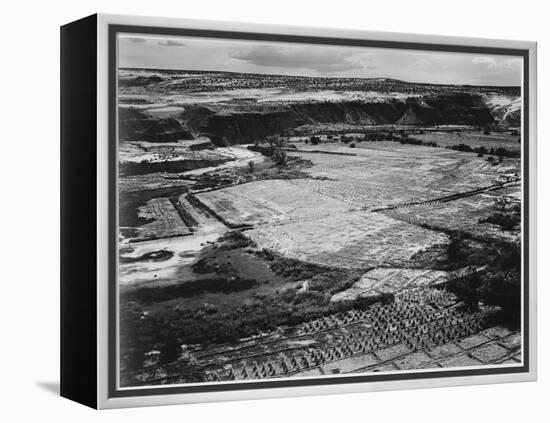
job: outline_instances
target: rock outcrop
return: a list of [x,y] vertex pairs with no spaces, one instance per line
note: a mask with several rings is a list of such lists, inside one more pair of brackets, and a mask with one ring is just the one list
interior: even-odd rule
[[370,125],[393,124],[426,126],[431,125],[464,125],[481,126],[494,123],[494,117],[479,95],[465,93],[410,98],[404,101],[395,99],[369,102],[359,101],[331,102],[314,102],[279,104],[268,107],[264,105],[255,109],[252,105],[245,111],[225,111],[210,115],[201,130],[211,136],[214,142],[221,141],[231,144],[250,143],[273,134],[278,134],[305,124],[328,123],[340,123],[356,125]]
[[176,118],[167,118],[163,119],[153,117],[147,114],[131,108],[119,108],[119,137],[120,141],[139,141],[162,142],[174,142],[180,140],[187,140],[194,139],[192,135]]

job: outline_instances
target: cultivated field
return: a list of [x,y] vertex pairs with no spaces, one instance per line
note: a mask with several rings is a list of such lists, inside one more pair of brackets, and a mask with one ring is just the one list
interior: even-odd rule
[[384,216],[384,214],[359,211],[332,215],[316,219],[301,220],[275,225],[263,225],[246,232],[246,236],[258,244],[286,256],[314,263],[340,267],[361,268],[376,266],[395,266],[406,265],[412,260],[414,255],[426,249],[445,245],[448,240],[446,235],[432,231]]
[[490,239],[492,238],[519,242],[519,227],[514,231],[503,231],[499,225],[486,220],[498,210],[515,207],[519,214],[521,191],[519,185],[515,184],[505,188],[497,189],[450,201],[437,201],[413,205],[399,206],[382,211],[386,215],[416,225],[428,226],[440,230],[459,230],[469,233],[472,237]]
[[340,214],[351,209],[349,204],[297,185],[294,180],[268,180],[248,183],[213,191],[201,193],[196,195],[199,200],[230,226],[234,227],[280,223],[284,221],[308,220],[330,215]]
[[430,286],[443,284],[448,281],[455,279],[460,275],[464,274],[468,269],[463,269],[457,272],[450,272],[427,269],[418,269],[379,267],[365,273],[358,282],[348,289],[340,292],[331,297],[331,302],[348,301],[360,298],[376,297],[382,294],[398,294],[404,292],[414,291],[418,288],[422,288]]
[[138,209],[138,217],[152,221],[143,225],[136,229],[139,238],[165,238],[185,235],[190,233],[189,229],[181,219],[173,204],[166,198],[159,198],[148,201],[146,205],[142,206]]
[[[517,160],[510,160],[495,166],[474,154],[430,147],[403,145],[393,142],[361,142],[356,149],[334,143],[315,146],[297,145],[300,150],[315,150],[315,153],[292,153],[310,161],[315,165],[306,171],[315,179],[300,179],[292,182],[309,189],[367,210],[371,210],[399,204],[427,201],[443,197],[498,185],[516,179],[519,171]],[[331,153],[342,153],[346,154],[324,154],[322,150]]]
[[[352,311],[336,314],[299,325],[284,334],[280,332],[266,333],[261,336],[245,340],[236,346],[223,346],[206,350],[200,348],[188,350],[185,354],[188,359],[205,369],[206,381],[264,379],[280,377],[304,377],[363,372],[383,372],[416,369],[429,369],[433,370],[477,366],[488,364],[517,365],[521,360],[521,334],[499,326],[492,326],[483,314],[466,314],[451,306],[457,302],[455,297],[430,288],[422,288],[407,292],[390,305],[376,305],[365,311]],[[147,369],[149,379],[158,379],[173,383],[184,382],[178,375],[178,366],[176,362],[161,373],[154,365]]]

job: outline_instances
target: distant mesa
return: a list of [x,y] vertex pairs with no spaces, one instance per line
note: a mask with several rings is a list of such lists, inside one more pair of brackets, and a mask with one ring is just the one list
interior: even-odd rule
[[[140,101],[146,101],[149,93],[156,96],[177,95],[185,105],[183,112],[160,118],[138,107],[132,108],[131,103],[120,109],[120,141],[170,142],[191,139],[195,136],[206,136],[219,146],[252,143],[267,136],[279,134],[305,125],[332,124],[363,125],[404,125],[419,126],[456,125],[478,127],[490,126],[498,130],[519,127],[521,122],[521,88],[459,85],[444,85],[408,82],[387,78],[328,78],[234,73],[230,72],[120,69],[119,88],[126,94],[136,94]],[[359,93],[356,99],[352,93]]]

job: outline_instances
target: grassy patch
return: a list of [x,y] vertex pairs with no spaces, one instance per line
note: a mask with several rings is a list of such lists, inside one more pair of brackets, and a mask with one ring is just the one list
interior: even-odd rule
[[225,294],[233,292],[248,290],[256,285],[257,281],[249,279],[243,279],[234,277],[224,278],[212,278],[186,282],[176,285],[172,285],[164,287],[158,287],[144,288],[124,293],[120,296],[121,302],[136,302],[144,305],[148,305],[177,298],[188,298],[208,292]]

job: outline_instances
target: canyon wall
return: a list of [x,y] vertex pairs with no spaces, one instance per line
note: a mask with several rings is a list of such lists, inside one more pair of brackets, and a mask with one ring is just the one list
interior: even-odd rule
[[210,115],[201,130],[210,136],[217,143],[222,142],[232,144],[252,143],[269,135],[278,134],[305,124],[328,123],[342,123],[354,125],[373,125],[390,124],[428,126],[433,125],[463,125],[482,126],[495,123],[490,111],[483,102],[481,96],[461,93],[424,97],[415,97],[404,100],[394,100],[370,102],[358,101],[328,102],[312,102],[280,104],[267,107],[263,105],[257,108],[251,106],[245,111],[227,111]]
[[180,140],[186,140],[193,139],[192,135],[176,118],[156,118],[134,109],[126,108],[119,108],[119,137],[120,141],[139,141],[162,142],[174,142]]

